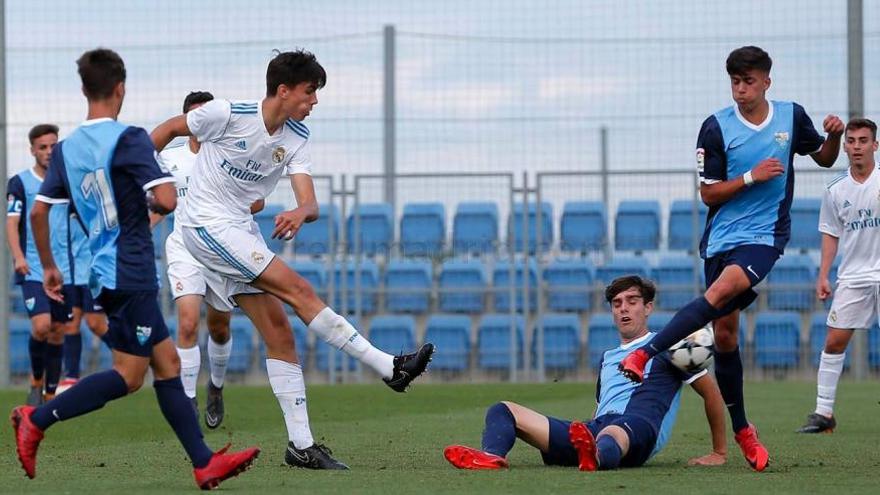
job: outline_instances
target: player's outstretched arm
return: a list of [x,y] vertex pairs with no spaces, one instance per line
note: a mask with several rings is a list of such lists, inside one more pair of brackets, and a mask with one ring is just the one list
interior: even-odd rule
[[727,451],[725,421],[725,405],[717,384],[712,376],[707,373],[690,384],[693,388],[704,400],[705,411],[712,435],[712,452],[707,455],[689,460],[689,465],[721,465],[725,463]]
[[819,150],[811,155],[814,161],[819,165],[826,168],[831,167],[837,159],[839,153],[842,135],[845,129],[845,125],[840,118],[834,115],[828,115],[823,122],[823,128],[828,136],[821,146]]
[[186,115],[184,114],[172,118],[162,123],[153,130],[150,137],[156,150],[161,152],[175,137],[184,136],[190,136],[191,134],[187,124]]
[[34,202],[30,215],[31,227],[34,236],[34,240],[42,266],[44,275],[44,289],[49,297],[54,300],[61,302],[63,298],[61,294],[63,279],[60,272],[57,267],[50,247],[49,228],[49,212],[52,205],[39,200]]
[[777,158],[768,158],[760,162],[748,172],[741,176],[728,180],[709,184],[703,183],[700,186],[700,192],[702,201],[708,206],[715,206],[726,202],[745,189],[753,185],[771,180],[783,174],[784,170],[782,163]]

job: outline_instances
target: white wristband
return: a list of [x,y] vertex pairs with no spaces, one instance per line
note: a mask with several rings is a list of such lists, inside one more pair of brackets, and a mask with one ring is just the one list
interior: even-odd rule
[[742,176],[743,180],[745,186],[750,186],[754,183],[754,179],[753,179],[751,170],[747,172]]

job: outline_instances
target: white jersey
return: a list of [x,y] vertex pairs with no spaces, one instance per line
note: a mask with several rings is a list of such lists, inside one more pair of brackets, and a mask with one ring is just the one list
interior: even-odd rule
[[187,113],[187,127],[201,144],[186,193],[188,205],[176,218],[179,223],[193,228],[224,223],[247,223],[252,221],[250,207],[253,202],[263,199],[273,192],[281,175],[311,174],[311,161],[308,144],[309,130],[301,123],[288,119],[271,137],[267,132],[263,118],[261,101],[231,102],[224,100],[214,100]]
[[838,273],[838,281],[850,286],[880,282],[880,203],[880,173],[876,168],[864,183],[856,182],[849,171],[836,177],[828,183],[824,192],[820,213],[819,228],[820,232],[839,238],[838,251],[841,257]]

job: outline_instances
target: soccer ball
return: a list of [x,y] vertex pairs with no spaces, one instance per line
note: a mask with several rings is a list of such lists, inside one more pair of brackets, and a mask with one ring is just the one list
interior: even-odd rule
[[712,362],[714,354],[714,335],[711,323],[693,333],[680,341],[669,349],[669,359],[674,365],[683,371],[694,373],[707,368]]

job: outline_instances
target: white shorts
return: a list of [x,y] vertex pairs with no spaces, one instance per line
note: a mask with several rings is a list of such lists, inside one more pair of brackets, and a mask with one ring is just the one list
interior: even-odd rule
[[209,271],[219,276],[224,285],[223,295],[229,299],[238,294],[254,294],[264,292],[249,285],[254,280],[263,272],[276,255],[268,248],[256,223],[252,221],[244,224],[229,223],[198,227],[181,226],[183,242],[188,252]]
[[835,290],[826,324],[830,327],[840,329],[867,329],[876,325],[880,302],[880,283],[866,284],[859,283],[856,287],[841,282]]
[[215,273],[208,270],[191,255],[185,248],[179,230],[175,230],[167,237],[165,245],[168,268],[167,272],[170,288],[174,299],[188,295],[199,295],[204,297],[206,302],[216,310],[228,312],[234,308],[225,294],[225,285],[222,279]]

